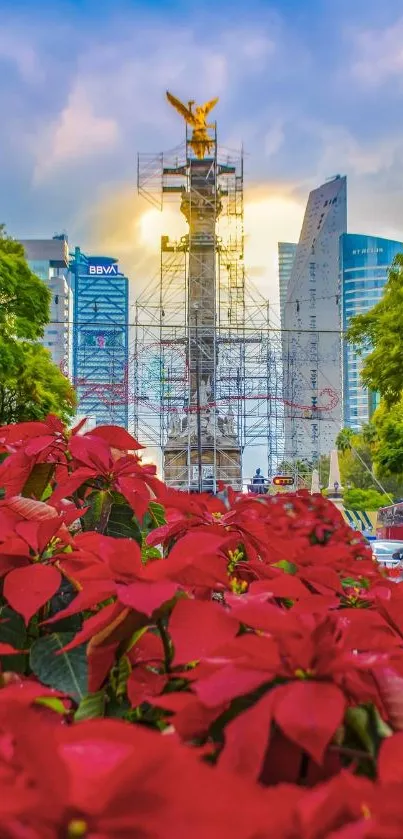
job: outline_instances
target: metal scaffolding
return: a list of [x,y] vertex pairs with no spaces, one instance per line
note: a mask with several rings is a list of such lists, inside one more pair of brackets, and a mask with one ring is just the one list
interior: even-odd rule
[[[270,329],[268,304],[246,277],[244,263],[243,192],[243,156],[218,147],[214,130],[214,157],[204,162],[204,182],[211,176],[211,190],[206,209],[205,188],[199,186],[193,167],[202,165],[190,157],[187,135],[185,144],[167,155],[138,155],[138,189],[153,205],[161,207],[163,198],[179,195],[190,233],[176,242],[162,236],[160,277],[144,291],[135,304],[135,335],[133,353],[133,393],[135,432],[142,443],[166,452],[173,434],[183,440],[182,447],[172,454],[169,471],[161,458],[166,482],[188,490],[194,488],[198,466],[191,435],[191,423],[198,425],[207,420],[214,427],[213,444],[203,445],[198,454],[203,466],[203,489],[209,483],[209,469],[214,487],[222,480],[240,489],[243,483],[236,457],[252,446],[264,447],[268,453],[268,473],[272,475],[284,454],[283,435],[284,414],[282,396],[282,353],[280,331]],[[213,248],[202,225],[209,207],[216,221]],[[210,388],[206,412],[195,383]],[[211,267],[207,262],[214,254],[214,283],[205,284],[204,279]],[[235,440],[232,454],[228,441]],[[171,468],[177,459],[176,475]],[[203,215],[197,215],[203,204]]]

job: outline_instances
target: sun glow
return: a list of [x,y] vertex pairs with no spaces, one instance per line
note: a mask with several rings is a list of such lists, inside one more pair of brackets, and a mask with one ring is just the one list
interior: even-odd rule
[[279,195],[265,196],[246,200],[244,213],[245,235],[245,263],[247,272],[263,294],[273,300],[278,298],[278,242],[285,241],[294,242],[298,241],[303,218],[304,206],[295,199]]
[[[293,198],[276,195],[264,196],[245,200],[244,218],[245,226],[245,261],[247,272],[265,296],[276,297],[277,284],[277,246],[279,241],[298,241],[303,215],[303,205]],[[186,221],[177,208],[168,206],[161,212],[156,208],[148,209],[138,217],[137,229],[140,246],[154,253],[158,253],[161,236],[166,235],[172,239],[178,239],[187,232]],[[220,234],[225,240],[226,232],[226,220],[222,219],[220,226]]]
[[138,229],[140,245],[154,252],[159,250],[160,244],[161,236],[166,235],[171,239],[178,239],[186,233],[186,223],[184,218],[176,207],[171,207],[167,206],[162,212],[155,208],[149,209],[142,213],[138,221]]

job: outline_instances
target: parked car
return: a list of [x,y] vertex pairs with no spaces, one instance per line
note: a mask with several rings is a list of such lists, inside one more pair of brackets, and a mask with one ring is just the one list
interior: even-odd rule
[[384,567],[390,569],[395,569],[402,568],[403,573],[403,542],[391,540],[377,540],[370,543],[373,554],[378,563]]

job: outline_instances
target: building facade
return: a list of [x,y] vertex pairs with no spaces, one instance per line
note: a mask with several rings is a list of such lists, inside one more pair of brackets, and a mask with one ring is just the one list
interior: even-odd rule
[[66,376],[72,379],[72,334],[73,302],[69,271],[69,253],[67,236],[63,235],[44,240],[35,239],[20,241],[24,248],[26,258],[31,270],[45,282],[51,292],[50,315],[50,320],[44,331],[43,346],[50,351],[53,360]]
[[77,247],[70,266],[74,298],[73,354],[73,381],[77,394],[79,415],[95,418],[96,425],[113,424],[128,428],[128,353],[129,313],[129,280],[119,269],[117,261],[110,257],[86,255]]
[[[389,269],[397,253],[403,252],[403,242],[356,234],[344,234],[340,240],[340,279],[342,322],[343,332],[347,329],[352,316],[366,312],[378,302],[382,295]],[[377,396],[369,391],[361,384],[360,377],[365,355],[358,355],[353,346],[343,340],[342,351],[343,375],[343,425],[357,431],[367,423],[377,403]]]
[[342,424],[340,315],[339,270],[339,240],[347,226],[347,193],[346,178],[338,176],[310,193],[289,282],[284,310],[282,334],[285,418],[285,458],[316,463],[320,456],[329,454]]
[[284,327],[284,310],[287,298],[288,287],[291,276],[297,248],[297,243],[290,243],[278,242],[278,259],[279,281],[279,291],[280,313],[281,326]]

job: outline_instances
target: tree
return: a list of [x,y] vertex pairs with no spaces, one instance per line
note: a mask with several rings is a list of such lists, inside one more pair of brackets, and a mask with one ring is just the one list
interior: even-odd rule
[[297,474],[299,479],[298,483],[301,488],[305,487],[310,489],[312,478],[312,473],[315,468],[319,473],[319,478],[321,486],[327,486],[329,477],[330,465],[330,456],[321,455],[319,461],[313,462],[306,460],[285,460],[279,463],[277,469],[278,474],[293,475]]
[[352,442],[354,435],[354,431],[350,428],[343,428],[337,436],[336,441],[336,447],[339,452],[343,452],[350,451],[352,447]]
[[375,490],[383,494],[386,493],[392,496],[399,497],[403,494],[403,475],[397,472],[393,475],[379,462],[377,453],[379,445],[378,427],[372,422],[368,426],[364,426],[360,433],[354,433],[352,429],[346,428],[341,431],[336,440],[336,444],[339,451],[339,462],[342,486],[346,488],[352,488],[362,490]]
[[374,489],[354,489],[345,490],[343,494],[343,503],[345,508],[361,511],[373,511],[377,510],[381,507],[386,506],[390,504],[390,500],[389,496]]
[[0,225],[0,425],[43,418],[49,412],[54,413],[67,420],[75,414],[75,393],[70,383],[53,362],[50,353],[37,341],[44,335],[44,328],[49,320],[50,292],[42,281],[32,273],[25,259],[23,247],[17,242],[6,235],[4,225]]
[[347,339],[354,344],[360,352],[370,350],[364,362],[362,372],[362,382],[371,390],[379,393],[384,398],[387,407],[397,403],[400,399],[403,387],[403,254],[398,254],[392,264],[382,298],[370,311],[352,318],[347,334]]
[[387,408],[386,403],[382,401],[380,406],[374,414],[373,420],[377,433],[377,440],[374,457],[377,468],[387,475],[398,475],[403,473],[403,396],[400,401],[392,406],[391,408]]

